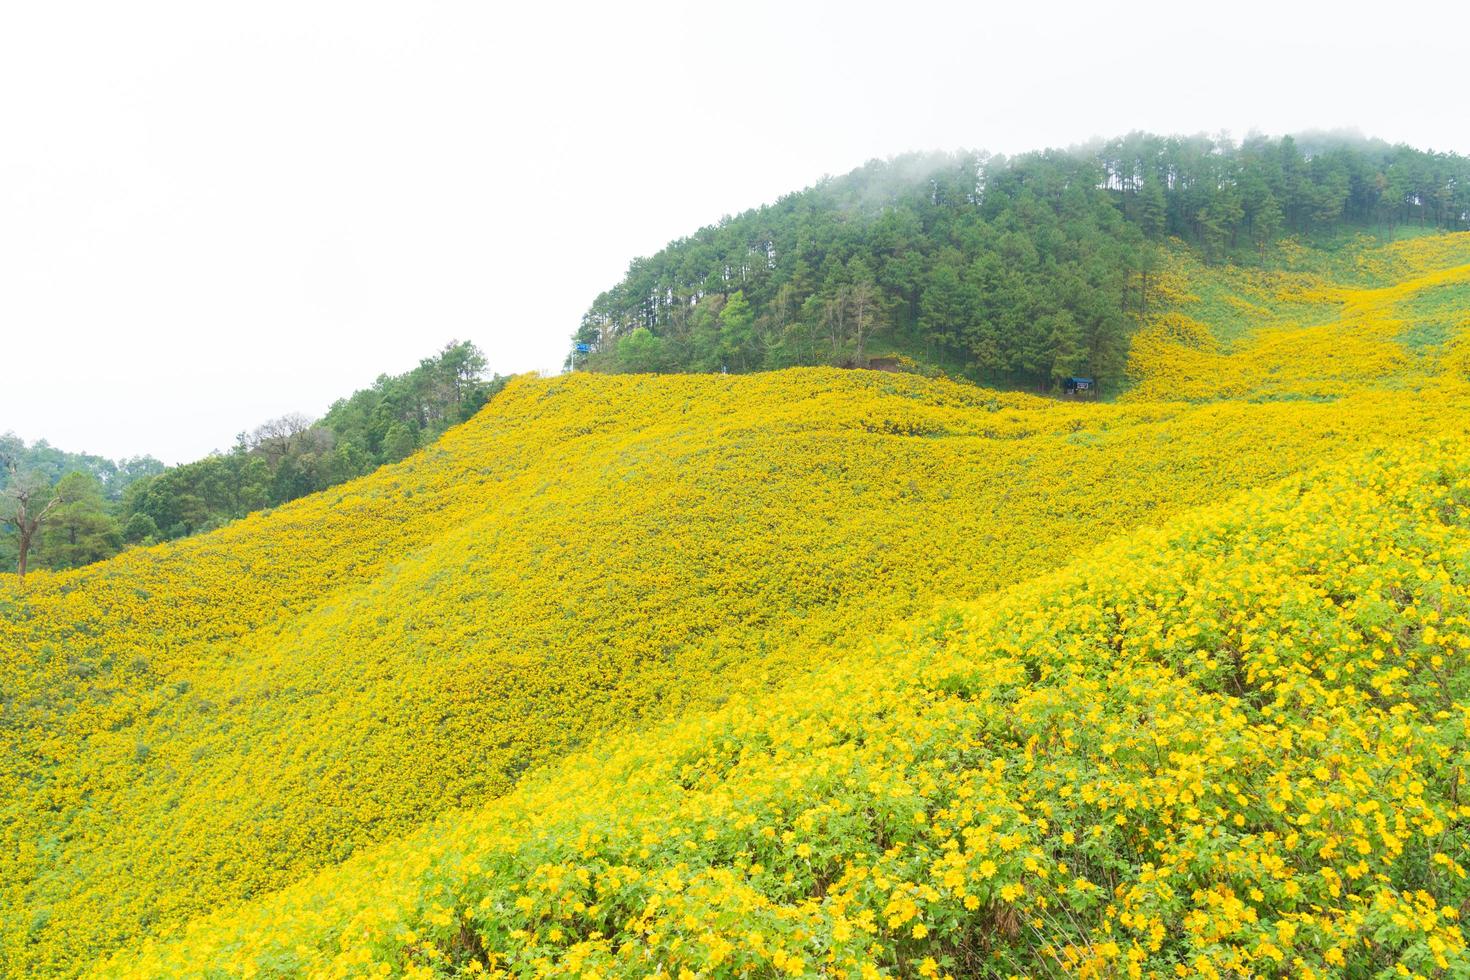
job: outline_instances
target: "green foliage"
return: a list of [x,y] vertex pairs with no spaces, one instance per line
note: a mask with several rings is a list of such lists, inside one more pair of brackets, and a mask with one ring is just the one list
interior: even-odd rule
[[[115,461],[86,453],[68,453],[40,440],[29,446],[12,432],[0,436],[0,493],[17,478],[46,491],[46,500],[60,492],[69,502],[48,516],[44,530],[32,542],[27,562],[32,569],[67,569],[106,557],[119,551],[123,543],[118,527],[123,498],[133,486],[164,471],[163,463],[148,455]],[[18,561],[19,533],[12,514],[0,513],[0,571],[15,570]],[[16,477],[12,477],[9,465],[14,464]]]
[[[955,364],[990,384],[1047,386],[1078,372],[1112,382],[1119,379],[1136,315],[1147,311],[1156,249],[1148,243],[1180,238],[1213,261],[1280,262],[1272,246],[1283,235],[1331,239],[1349,228],[1398,234],[1410,226],[1465,228],[1470,221],[1470,161],[1458,156],[1333,137],[1222,140],[1132,135],[1074,152],[1049,151],[1009,159],[982,154],[914,155],[876,162],[675,241],[654,256],[633,261],[624,280],[595,300],[574,339],[595,349],[582,364],[593,370],[749,371],[803,364],[865,365],[868,343],[921,353],[929,364]],[[622,344],[641,328],[659,345],[643,337],[625,351]]]
[[755,338],[753,330],[754,314],[742,291],[737,290],[728,300],[720,313],[720,348],[723,362],[738,369],[746,369],[751,362],[755,353]]
[[63,477],[55,486],[55,493],[66,502],[57,508],[43,527],[39,554],[44,555],[48,566],[54,569],[76,568],[111,556],[122,549],[123,539],[116,518],[107,505],[101,483],[90,473],[75,470]]
[[333,404],[319,425],[334,435],[341,465],[356,470],[349,475],[359,475],[385,463],[396,461],[437,438],[445,429],[471,418],[506,382],[498,375],[485,379],[487,364],[483,354],[472,342],[451,342],[433,357],[423,359],[417,368],[398,376],[381,375],[371,386]]
[[1415,351],[1443,345],[1457,333],[1470,325],[1470,283],[1450,283],[1421,293],[1401,304],[1396,312],[1411,326],[1399,339]]
[[379,377],[373,385],[335,403],[319,423],[300,416],[281,417],[240,436],[231,451],[171,469],[133,487],[126,497],[124,511],[128,540],[169,540],[210,530],[257,510],[281,504],[365,474],[386,463],[400,461],[451,427],[470,418],[505,383],[502,377],[483,378],[487,364],[481,351],[470,342],[453,342],[406,374]]
[[266,462],[254,454],[244,440],[228,455],[215,454],[198,461],[169,469],[156,478],[138,484],[124,500],[124,510],[129,526],[136,515],[146,517],[158,531],[160,540],[172,539],[211,529],[267,505],[270,500],[271,473]]
[[617,355],[619,368],[626,373],[653,373],[662,370],[665,365],[665,354],[662,340],[645,328],[639,327],[618,342]]
[[[13,460],[19,473],[34,473],[43,476],[49,485],[56,485],[66,474],[76,472],[87,473],[95,477],[106,501],[118,502],[133,483],[161,473],[165,465],[151,455],[112,460],[86,453],[71,453],[55,448],[42,438],[29,446],[13,433],[0,434],[0,459]],[[0,489],[8,484],[9,474],[0,466]]]
[[[506,382],[497,375],[485,379],[486,360],[471,342],[454,342],[401,376],[380,376],[374,385],[337,402],[319,423],[300,416],[284,416],[239,435],[232,450],[169,469],[149,456],[114,461],[91,455],[62,452],[42,440],[30,446],[13,434],[0,435],[0,460],[13,460],[22,477],[65,496],[67,503],[54,511],[32,545],[29,566],[56,570],[79,567],[115,554],[126,545],[149,544],[208,531],[258,510],[274,506],[341,483],[407,457],[451,427],[472,417]],[[18,555],[16,527],[0,517],[0,568],[14,569]],[[10,473],[0,465],[0,491],[8,485]]]
[[159,529],[151,517],[143,513],[134,513],[129,517],[122,530],[122,536],[125,543],[130,544],[147,544],[155,542],[159,536]]

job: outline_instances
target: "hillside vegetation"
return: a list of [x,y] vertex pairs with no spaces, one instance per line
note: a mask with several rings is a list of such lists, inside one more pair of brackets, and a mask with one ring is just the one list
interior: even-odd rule
[[137,484],[163,472],[164,464],[150,456],[113,460],[87,453],[71,453],[52,446],[43,438],[30,445],[13,433],[0,434],[0,570],[15,570],[18,564],[19,542],[10,500],[5,499],[15,486],[37,489],[48,496],[59,493],[65,501],[32,542],[28,557],[32,566],[58,569],[77,567],[115,554],[123,545],[125,522],[120,518],[128,492]]
[[943,596],[975,595],[1070,560],[1113,534],[1386,437],[1417,439],[1447,426],[1463,402],[1408,416],[1391,400],[1365,397],[1342,404],[1112,407],[1067,405],[913,378],[812,370],[747,379],[586,377],[513,383],[486,414],[399,468],[176,546],[140,550],[75,574],[33,576],[25,592],[0,592],[7,669],[4,787],[7,909],[45,909],[8,923],[13,955],[68,955],[286,881],[447,808],[505,790],[524,769],[619,725],[730,689],[744,664],[776,678]]
[[238,436],[232,449],[172,468],[133,487],[125,499],[120,520],[130,528],[129,542],[152,544],[211,530],[255,511],[327,489],[401,459],[433,441],[447,429],[473,416],[505,382],[499,375],[487,378],[485,356],[470,342],[452,342],[411,370],[396,376],[380,375],[372,385],[336,401],[320,421],[296,413],[272,420]]
[[1226,398],[1275,399],[1328,398],[1372,388],[1411,390],[1442,376],[1470,379],[1470,258],[1470,233],[1414,238],[1381,246],[1359,238],[1332,252],[1290,246],[1284,268],[1276,272],[1200,265],[1187,250],[1173,250],[1159,277],[1160,306],[1133,339],[1128,372],[1135,382],[1125,397],[1130,400],[1185,399],[1197,401]]
[[1400,964],[1415,975],[1464,975],[1470,965],[1459,914],[1470,894],[1464,866],[1470,800],[1462,800],[1470,686],[1470,457],[1463,443],[1427,442],[1289,480],[1099,551],[1092,560],[975,605],[951,606],[871,653],[856,649],[773,695],[737,696],[721,710],[581,753],[496,805],[456,816],[258,903],[196,924],[172,944],[151,945],[105,965],[104,975],[145,976],[201,971],[372,975],[694,975],[1041,975],[1368,976]]
[[480,414],[400,464],[187,540],[137,549],[84,569],[0,581],[0,974],[201,975],[748,972],[888,974],[1219,971],[1368,973],[1401,962],[1428,976],[1462,968],[1465,762],[1470,382],[1459,296],[1470,234],[1302,249],[1281,272],[1204,265],[1182,249],[1158,275],[1159,305],[1143,320],[1129,399],[1116,403],[1061,401],[904,374],[812,368],[751,375],[591,375],[514,379]]
[[473,416],[507,380],[497,375],[486,378],[486,358],[471,342],[452,342],[413,369],[398,376],[380,375],[372,386],[335,401],[326,416],[316,422],[301,414],[285,415],[238,434],[232,449],[169,468],[153,457],[112,460],[57,450],[42,439],[30,447],[13,434],[0,435],[0,570],[17,568],[20,530],[5,494],[13,479],[31,490],[39,507],[54,497],[64,501],[30,542],[29,566],[54,570],[74,569],[109,557],[130,546],[154,544],[212,530],[247,514],[335,486],[401,459],[433,441],[447,429]]
[[599,370],[751,371],[803,364],[865,365],[870,355],[902,355],[995,385],[1053,390],[1068,376],[1089,375],[1111,392],[1121,389],[1130,338],[1142,317],[1158,310],[1158,268],[1181,243],[1214,266],[1237,262],[1268,271],[1292,267],[1299,240],[1329,245],[1367,232],[1391,238],[1406,231],[1470,229],[1470,159],[1336,136],[1229,139],[1165,137],[1137,133],[1105,143],[1007,158],[981,153],[915,155],[875,162],[705,228],[631,264],[625,279],[595,299],[574,339],[592,350],[581,362]]

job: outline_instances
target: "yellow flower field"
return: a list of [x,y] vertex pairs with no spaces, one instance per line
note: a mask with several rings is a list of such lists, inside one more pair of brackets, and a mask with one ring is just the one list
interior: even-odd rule
[[[1333,255],[1295,254],[1277,277],[1172,264],[1161,283],[1164,305],[1134,344],[1135,389],[1118,404],[1063,402],[904,375],[808,368],[748,376],[593,376],[515,379],[479,416],[404,463],[211,533],[69,572],[0,582],[0,975],[712,975],[1328,975],[1404,967],[1426,977],[1470,969],[1458,920],[1465,890],[1468,655],[1470,334],[1458,328],[1470,235],[1440,235]],[[1234,334],[1234,309],[1259,325]]]
[[[1470,233],[1426,236],[1382,246],[1348,250],[1355,262],[1299,259],[1300,268],[1268,273],[1228,267],[1204,268],[1185,250],[1170,251],[1158,290],[1162,304],[1133,341],[1128,371],[1134,383],[1127,397],[1134,400],[1293,399],[1338,397],[1371,387],[1420,389],[1447,375],[1466,380],[1452,349],[1470,307]],[[1406,341],[1427,312],[1413,309],[1415,301],[1457,286],[1457,319],[1440,342],[1425,351]]]
[[1470,896],[1465,866],[1470,798],[1461,798],[1470,709],[1470,453],[1461,442],[1427,442],[1294,478],[1103,549],[1086,562],[976,604],[951,606],[870,652],[856,651],[776,693],[737,694],[722,709],[584,750],[489,808],[449,815],[402,842],[366,853],[267,899],[197,921],[172,943],[147,943],[101,965],[99,975],[581,975],[946,975],[1071,973],[1081,976],[1367,975],[1396,964],[1415,976],[1464,975],[1470,964],[1459,911]]

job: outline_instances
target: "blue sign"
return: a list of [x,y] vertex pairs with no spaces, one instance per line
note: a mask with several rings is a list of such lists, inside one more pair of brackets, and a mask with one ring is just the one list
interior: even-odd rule
[[583,353],[590,353],[592,348],[590,344],[586,343],[576,343],[575,348],[576,352]]

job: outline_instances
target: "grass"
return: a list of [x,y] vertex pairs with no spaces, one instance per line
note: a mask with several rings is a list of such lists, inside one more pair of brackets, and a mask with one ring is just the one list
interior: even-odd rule
[[1462,331],[1470,327],[1470,281],[1437,286],[1426,290],[1397,305],[1394,310],[1396,315],[1409,325],[1396,339],[1419,354],[1431,353],[1445,344]]

